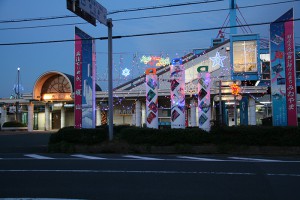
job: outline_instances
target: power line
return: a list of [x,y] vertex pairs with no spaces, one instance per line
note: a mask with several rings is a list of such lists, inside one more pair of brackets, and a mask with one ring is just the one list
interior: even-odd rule
[[60,16],[44,17],[35,18],[19,19],[5,20],[1,20],[0,23],[11,23],[26,22],[37,21],[52,20],[56,19],[71,18],[78,17],[74,15],[75,16],[67,15],[63,15],[65,16]]
[[[113,20],[115,22],[119,21],[134,20],[145,19],[163,17],[168,17],[180,15],[200,14],[203,13],[221,11],[230,10],[227,8],[223,8],[225,9],[218,9],[202,11],[191,12],[179,13],[169,14],[159,15],[155,15],[143,17],[126,18]],[[0,31],[11,30],[31,29],[40,28],[58,27],[65,26],[77,25],[84,24],[88,24],[88,22],[84,22],[82,23],[76,23],[58,24],[48,25],[32,26],[14,27],[0,28]],[[27,21],[41,20],[56,19],[72,17],[78,17],[76,16],[59,16],[55,17],[50,17],[36,18],[26,19],[12,20],[0,21],[0,23],[16,22]],[[300,1],[300,0],[291,0],[289,1],[284,1],[271,3],[263,4],[250,5],[248,6],[239,7],[240,9],[256,7],[263,6],[267,6],[292,2],[299,1]]]
[[[133,34],[133,35],[113,36],[113,39],[129,38],[134,37],[139,37],[150,36],[161,35],[172,34],[183,33],[196,32],[214,30],[224,28],[235,28],[247,26],[254,26],[267,25],[273,23],[281,23],[291,21],[299,21],[300,19],[300,18],[298,18],[291,20],[287,20],[272,22],[268,22],[256,23],[245,25],[241,25],[222,27],[217,27],[198,29],[183,30],[177,31],[159,32],[153,33]],[[66,40],[55,40],[49,41],[29,42],[9,43],[0,43],[0,46],[8,46],[23,45],[42,44],[53,43],[72,42],[77,41],[73,39],[68,39]],[[109,38],[107,37],[100,37],[96,38],[92,38],[95,40],[106,40]],[[83,40],[91,40],[89,39],[80,39]]]
[[212,0],[210,1],[206,0],[204,1],[187,2],[183,3],[173,4],[171,4],[155,6],[146,7],[138,8],[127,9],[119,10],[108,12],[108,15],[110,15],[123,12],[131,12],[140,11],[149,10],[158,9],[174,7],[185,6],[187,6],[199,4],[210,3],[223,1],[225,0]]
[[0,28],[0,31],[11,30],[29,29],[42,28],[56,27],[67,26],[72,26],[76,25],[89,24],[88,22],[84,22],[80,23],[75,23],[59,24],[48,25],[32,26],[18,27],[4,28]]
[[[212,0],[210,1],[207,0],[203,1],[189,2],[174,4],[162,5],[149,7],[135,8],[119,10],[114,11],[106,13],[109,15],[116,14],[116,13],[129,12],[139,11],[155,9],[159,9],[173,7],[186,6],[198,4],[211,3],[216,2],[223,1],[225,0]],[[79,16],[71,15],[62,15],[64,16],[59,16],[43,17],[35,18],[19,19],[5,20],[1,20],[0,23],[9,23],[28,22],[35,21],[52,20],[56,19],[73,18],[77,17]]]
[[[229,10],[229,8],[224,8],[222,9],[216,9],[201,11],[190,12],[176,13],[170,14],[158,15],[154,15],[142,17],[124,18],[112,20],[115,22],[118,21],[135,20],[144,19],[153,18],[166,17],[182,15],[198,14],[203,13],[211,12],[224,11]],[[245,6],[238,7],[241,9],[256,7],[268,6],[273,5],[281,4],[293,2],[297,2],[300,1],[300,0],[291,0],[287,1],[276,2],[270,3],[260,4]]]

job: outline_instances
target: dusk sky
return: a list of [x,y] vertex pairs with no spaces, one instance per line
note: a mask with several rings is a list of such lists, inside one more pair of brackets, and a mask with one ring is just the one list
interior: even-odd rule
[[[93,37],[107,37],[107,28],[98,22],[96,27],[87,23],[79,17],[21,22],[5,22],[8,21],[26,19],[39,19],[47,17],[68,16],[76,16],[70,11],[66,9],[66,0],[0,0],[0,55],[1,60],[0,67],[1,71],[0,86],[0,98],[8,97],[14,93],[13,88],[17,81],[17,68],[20,67],[21,83],[24,88],[23,93],[32,93],[33,85],[40,75],[48,71],[58,71],[74,75],[74,42],[70,42],[6,46],[1,44],[9,43],[66,40],[74,39],[75,25]],[[139,11],[135,12],[123,12],[107,16],[113,19],[113,35],[118,36],[198,29],[221,27],[228,14],[229,1],[207,0],[214,2],[200,4]],[[162,56],[168,56],[172,59],[188,53],[197,48],[209,48],[211,44],[211,39],[218,35],[218,30],[214,30],[183,33],[114,39],[113,44],[113,73],[114,87],[137,76],[144,73],[146,66],[138,61],[143,55]],[[285,0],[236,0],[243,16],[237,11],[240,22],[246,20],[248,24],[271,22],[275,20],[291,8],[294,8],[294,20],[300,19],[300,0],[284,1],[288,3],[274,4]],[[97,0],[100,4],[107,8],[108,12],[137,8],[153,7],[164,5],[192,2],[202,2],[195,0],[150,0],[146,1],[138,0]],[[97,60],[97,82],[103,90],[107,90],[107,40],[96,40]],[[269,39],[269,24],[260,26],[251,26],[252,33],[259,33],[261,38]],[[173,16],[155,18],[122,20],[132,18],[179,13],[200,12],[205,12],[194,14],[180,14]],[[300,21],[295,21],[295,37],[296,45],[300,45]],[[132,72],[129,76],[125,77],[120,73],[126,68]],[[244,30],[238,29],[238,34],[246,34]],[[224,32],[229,33],[229,28]],[[41,28],[36,26],[48,26]],[[60,25],[50,27],[49,25]],[[229,39],[228,34],[224,36]]]

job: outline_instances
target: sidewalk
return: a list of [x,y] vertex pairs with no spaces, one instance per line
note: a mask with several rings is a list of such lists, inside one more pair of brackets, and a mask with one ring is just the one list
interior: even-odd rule
[[55,130],[45,131],[41,130],[25,131],[12,131],[4,130],[0,130],[0,135],[13,135],[28,134],[48,134],[55,133],[59,130]]

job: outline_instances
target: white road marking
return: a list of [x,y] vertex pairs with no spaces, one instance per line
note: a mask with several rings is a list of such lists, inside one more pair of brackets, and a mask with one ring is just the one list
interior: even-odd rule
[[71,156],[79,158],[89,159],[96,160],[104,160],[107,158],[98,157],[94,156],[90,156],[81,154],[74,154],[76,155],[71,155]]
[[5,173],[9,172],[16,173],[21,172],[19,173],[28,172],[38,172],[45,173],[43,172],[50,173],[128,173],[147,174],[195,174],[214,175],[249,175],[247,176],[253,175],[257,175],[254,173],[250,173],[244,172],[246,173],[236,172],[226,172],[200,171],[152,171],[144,170],[146,171],[138,170],[0,170],[0,173]]
[[265,159],[249,158],[245,157],[227,157],[230,159],[241,160],[246,161],[261,162],[282,162],[281,160],[277,160]]
[[267,176],[285,176],[296,177],[300,177],[300,174],[267,174]]
[[[203,171],[154,171],[128,170],[0,170],[0,173],[30,173],[34,172],[39,173],[126,173],[131,174],[129,173],[136,174],[188,174],[209,175],[231,175],[250,176],[254,176],[258,175],[260,176],[262,174],[258,174],[250,172],[223,172]],[[279,174],[267,173],[266,176],[278,176],[285,177],[283,176],[290,177],[300,177],[300,174]]]
[[81,200],[79,199],[69,199],[55,198],[0,198],[0,200]]
[[142,160],[163,160],[165,159],[155,158],[150,157],[138,156],[130,155],[126,155],[122,157],[131,158]]
[[81,200],[79,199],[64,199],[50,198],[0,198],[0,200],[34,200],[32,199],[37,200]]
[[54,159],[54,158],[43,156],[36,154],[25,154],[24,156],[36,159]]
[[217,159],[207,158],[197,157],[183,156],[177,156],[178,158],[187,159],[201,161],[225,161],[223,160]]

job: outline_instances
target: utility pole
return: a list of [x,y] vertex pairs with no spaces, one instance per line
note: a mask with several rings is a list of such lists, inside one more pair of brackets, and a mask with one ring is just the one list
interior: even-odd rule
[[112,75],[112,26],[113,28],[112,20],[110,17],[108,20],[107,18],[108,36],[108,95],[109,113],[109,141],[112,141],[113,139],[113,94]]

